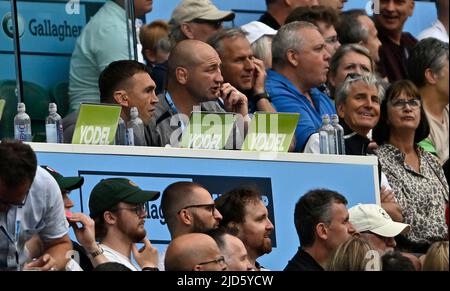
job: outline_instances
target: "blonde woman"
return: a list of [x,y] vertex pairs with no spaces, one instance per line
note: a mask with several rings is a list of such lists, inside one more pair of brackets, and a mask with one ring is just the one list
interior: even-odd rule
[[432,244],[426,253],[422,268],[423,271],[449,271],[449,241],[439,241],[441,242],[436,242]]
[[328,271],[381,271],[381,265],[379,253],[370,246],[368,242],[358,237],[354,237],[341,244],[333,255],[331,259],[327,268]]

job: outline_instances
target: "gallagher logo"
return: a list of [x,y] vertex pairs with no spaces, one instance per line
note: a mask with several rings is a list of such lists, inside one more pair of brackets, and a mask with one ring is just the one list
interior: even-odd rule
[[[2,21],[2,26],[3,30],[8,37],[13,38],[14,35],[13,30],[13,21],[11,12],[8,12],[3,16]],[[18,14],[18,24],[19,36],[20,38],[24,34],[25,28],[25,22],[22,16]]]

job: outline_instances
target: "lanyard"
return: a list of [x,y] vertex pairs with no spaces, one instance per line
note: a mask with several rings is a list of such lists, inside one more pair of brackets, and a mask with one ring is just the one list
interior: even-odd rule
[[4,225],[0,225],[0,229],[1,231],[8,239],[14,246],[15,250],[15,258],[17,270],[20,270],[19,258],[18,243],[20,237],[21,229],[22,211],[22,207],[18,207],[16,210],[15,231],[15,232],[14,236],[10,234]]
[[[165,94],[165,98],[168,104],[175,115],[178,115],[178,111],[168,91],[166,91]],[[181,118],[178,116],[179,121],[179,125],[181,128],[182,132],[184,132],[185,126],[185,125]]]

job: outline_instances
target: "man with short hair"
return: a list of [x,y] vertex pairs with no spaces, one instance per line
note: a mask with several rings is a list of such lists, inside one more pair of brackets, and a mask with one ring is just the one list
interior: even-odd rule
[[[157,199],[160,193],[155,191],[145,191],[140,188],[133,182],[125,178],[108,178],[100,181],[93,189],[89,198],[89,204],[90,216],[95,220],[95,234],[100,243],[97,250],[89,254],[94,257],[102,253],[111,261],[120,263],[135,271],[139,270],[131,261],[131,253],[133,253],[134,257],[142,269],[147,268],[157,268],[158,253],[151,245],[146,236],[146,231],[144,225],[147,214],[146,202]],[[144,250],[137,250],[135,243],[144,242],[146,251],[151,253],[151,260],[148,260],[147,264],[140,264]]]
[[208,235],[201,233],[187,233],[189,234],[184,234],[172,240],[167,249],[164,263],[166,271],[227,271],[227,265],[214,239]]
[[414,0],[405,0],[401,1],[395,0],[380,0],[380,13],[374,14],[374,19],[378,32],[378,36],[382,44],[379,51],[380,61],[378,65],[378,69],[382,77],[387,77],[391,83],[397,80],[408,78],[407,63],[408,57],[413,46],[417,43],[417,39],[408,32],[403,32],[404,25],[407,20],[413,13],[415,4]]
[[428,38],[420,41],[412,50],[408,62],[408,68],[411,80],[417,87],[422,97],[422,103],[430,128],[430,134],[428,138],[418,144],[426,150],[436,154],[442,166],[449,159],[449,58],[449,44],[434,38]]
[[198,184],[191,182],[175,182],[168,186],[163,192],[161,200],[161,209],[172,239],[173,239],[183,234],[196,232],[205,233],[218,227],[222,217],[221,213],[216,208],[210,193],[205,188]]
[[375,250],[379,251],[381,256],[388,251],[393,251],[396,245],[395,239],[394,237],[401,233],[407,233],[411,227],[407,224],[394,222],[386,211],[376,204],[359,204],[349,209],[350,220],[356,231],[360,233],[361,237],[367,240]]
[[[68,260],[66,254],[72,249],[65,220],[63,201],[58,185],[48,172],[37,166],[36,155],[30,146],[18,141],[3,140],[0,144],[0,228],[0,270],[36,269],[45,271],[50,270],[63,270]],[[44,246],[41,256],[29,263],[25,263],[28,255],[24,245],[34,235],[38,235]]]
[[[81,102],[94,102],[98,103],[100,100],[99,96],[98,79],[100,72],[109,64],[114,61],[124,59],[132,59],[133,57],[129,49],[130,45],[128,42],[129,19],[127,18],[123,0],[108,0],[89,21],[82,31],[77,40],[71,60],[70,64],[69,81],[69,89],[70,111],[76,111],[79,107]],[[153,0],[134,0],[134,13],[136,18],[140,18],[152,10]]]
[[318,5],[318,0],[295,0],[291,1],[279,0],[266,0],[267,10],[258,20],[263,23],[276,30],[278,30],[281,26],[285,24],[285,21],[289,14],[294,8],[306,6],[307,7],[311,6]]
[[[348,155],[363,155],[374,154],[369,145],[372,141],[367,137],[369,133],[375,126],[378,122],[380,117],[380,110],[381,102],[384,97],[384,90],[379,79],[373,73],[366,76],[348,76],[344,82],[338,89],[335,101],[338,114],[340,119],[340,123],[344,130],[345,153]],[[381,203],[383,208],[393,217],[395,221],[403,221],[403,218],[400,206],[396,201],[394,195],[385,175],[381,171],[381,167],[379,169],[381,192]],[[319,137],[317,132],[310,137],[304,151],[310,153],[320,153]]]
[[304,21],[309,22],[317,26],[325,41],[325,47],[327,51],[330,55],[332,57],[341,44],[340,44],[336,30],[339,22],[339,16],[337,12],[332,8],[325,6],[314,6],[312,7],[299,7],[295,9],[291,12],[286,20],[286,24],[296,21]]
[[378,31],[373,21],[363,9],[353,9],[343,12],[340,16],[340,21],[338,27],[336,28],[339,40],[343,44],[357,43],[367,48],[374,62],[378,63],[380,59],[379,54],[379,50],[381,46],[381,42],[378,37]]
[[285,267],[284,271],[323,271],[332,255],[339,245],[347,240],[355,233],[355,229],[349,221],[349,215],[346,207],[347,201],[345,197],[337,192],[325,189],[315,189],[308,192],[302,196],[296,204],[295,208],[294,219],[295,225],[300,242],[300,246],[298,251]]
[[265,67],[263,61],[255,58],[252,49],[244,31],[238,28],[222,30],[207,41],[217,52],[221,60],[221,70],[224,81],[230,84],[246,95],[249,101],[250,112],[258,111],[275,112],[275,110],[271,104],[269,95],[265,91],[264,85],[266,77]]
[[[149,124],[152,117],[153,117],[158,99],[155,93],[156,86],[149,74],[145,65],[133,60],[120,60],[113,62],[106,66],[100,74],[98,81],[100,93],[100,99],[101,103],[112,104],[118,104],[122,107],[120,116],[126,124],[131,118],[129,110],[133,107],[137,108],[139,116],[145,125]],[[75,129],[76,121],[78,115],[78,111],[69,115],[63,119],[64,136],[64,140],[70,143]],[[146,136],[146,141],[138,145],[152,145],[148,136]]]
[[228,83],[224,83],[220,68],[221,61],[216,51],[209,44],[196,40],[183,40],[173,48],[169,57],[168,86],[164,94],[158,95],[159,101],[154,118],[146,129],[151,139],[151,144],[155,146],[178,146],[182,133],[186,127],[192,111],[234,112],[239,114],[244,120],[244,127],[248,120],[248,104],[247,97]]
[[216,207],[222,213],[223,218],[219,225],[225,228],[228,233],[235,235],[243,242],[247,250],[249,262],[258,270],[265,270],[257,261],[259,257],[272,251],[272,244],[270,236],[274,229],[274,226],[270,220],[267,209],[263,202],[259,191],[251,188],[236,188],[224,194],[215,200]]
[[222,228],[218,228],[208,232],[207,234],[211,236],[216,242],[228,266],[227,271],[249,271],[253,270],[253,267],[248,260],[247,251],[242,241],[237,237],[233,235],[229,234]]
[[325,42],[323,37],[316,26],[307,22],[300,22],[296,21],[285,25],[279,30],[273,40],[272,47],[273,69],[268,71],[268,76],[266,82],[266,89],[276,110],[280,112],[299,112],[301,117],[297,125],[295,136],[296,140],[295,151],[301,152],[310,136],[322,126],[322,114],[335,114],[334,106],[329,97],[316,88],[327,80],[330,56],[325,47]]

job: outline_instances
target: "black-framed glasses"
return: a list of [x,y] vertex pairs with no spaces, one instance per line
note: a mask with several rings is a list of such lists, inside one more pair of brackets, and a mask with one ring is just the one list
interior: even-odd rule
[[220,257],[214,260],[198,263],[197,265],[204,265],[213,263],[221,265],[226,265],[225,259],[224,256],[220,256]]
[[419,99],[415,99],[415,98],[413,99],[399,99],[391,100],[390,102],[392,106],[399,109],[403,109],[406,108],[406,105],[410,105],[408,106],[412,109],[417,109],[421,107],[421,103]]
[[0,197],[0,203],[2,204],[9,205],[13,206],[22,207],[26,204],[27,199],[29,195],[29,191],[31,190],[28,190],[22,202],[13,202],[7,201],[5,200]]
[[222,21],[218,20],[210,20],[198,19],[194,19],[192,22],[200,24],[206,24],[211,26],[215,29],[220,29],[222,26]]
[[208,211],[214,216],[214,213],[216,208],[214,203],[209,203],[211,204],[199,204],[189,205],[184,207],[180,209],[177,213],[178,215],[183,209],[192,208],[203,208]]
[[139,204],[134,207],[130,208],[122,207],[115,207],[111,209],[111,211],[126,210],[135,212],[135,214],[139,217],[143,216],[147,216],[148,212],[148,208],[146,203],[141,203],[143,204]]

